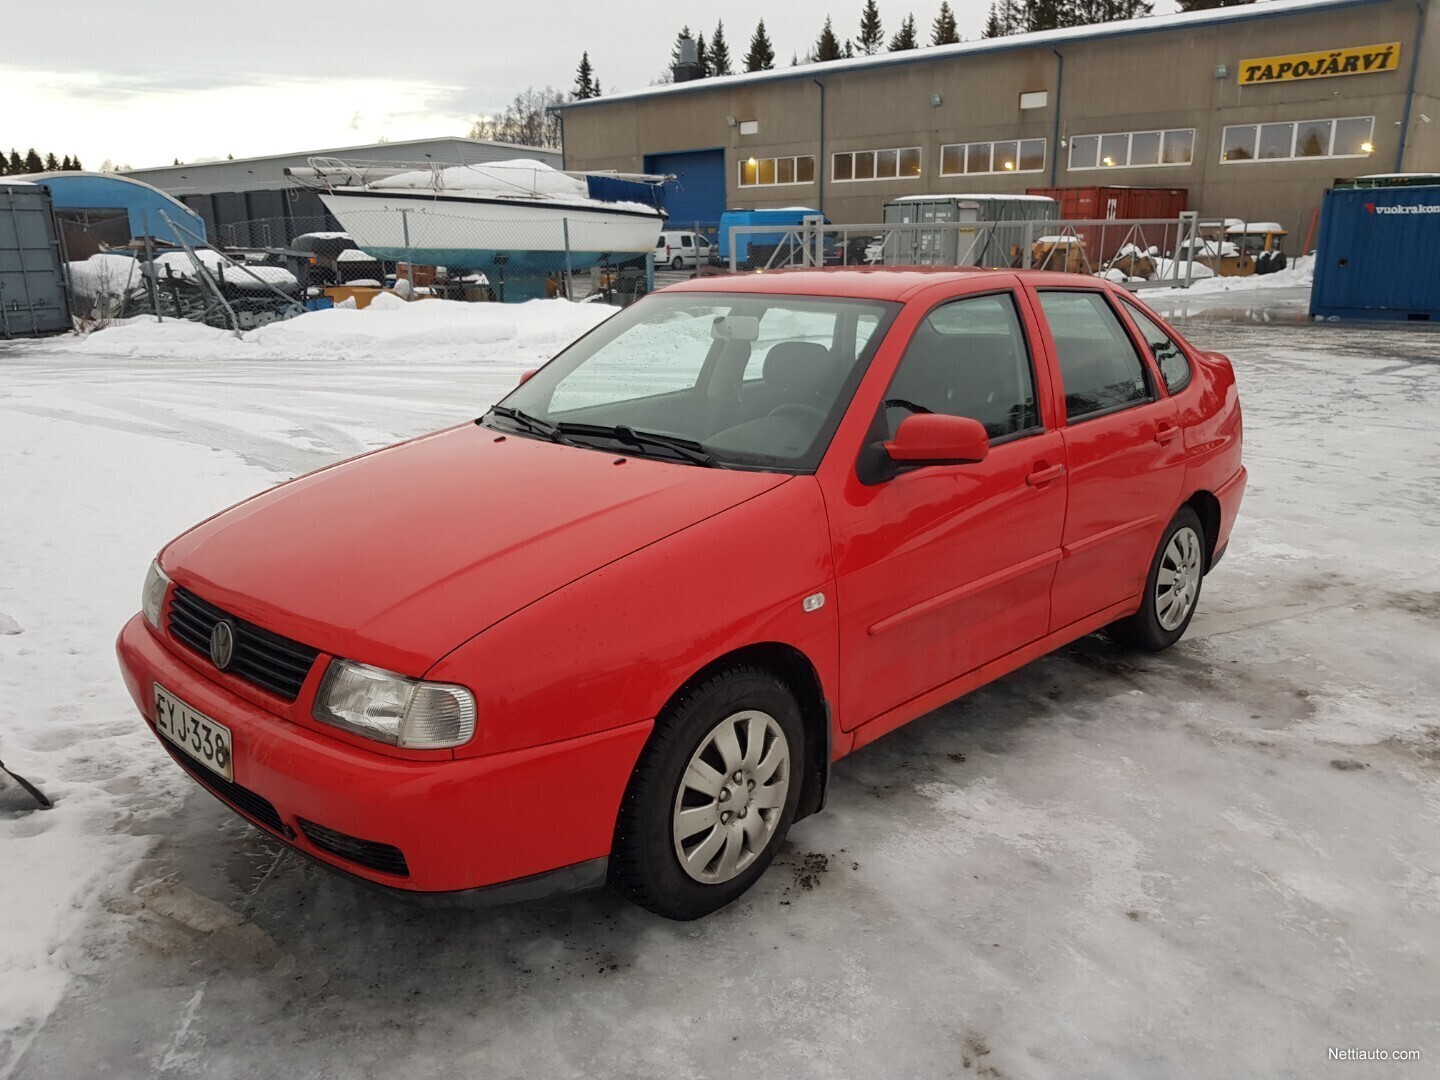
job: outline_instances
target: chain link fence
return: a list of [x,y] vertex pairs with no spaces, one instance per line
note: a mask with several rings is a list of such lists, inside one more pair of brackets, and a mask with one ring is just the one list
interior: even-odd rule
[[1222,245],[1206,237],[1221,235],[1222,222],[1203,222],[1191,212],[1174,219],[934,222],[899,224],[826,225],[818,217],[790,227],[732,226],[720,243],[726,267],[732,272],[800,267],[843,266],[978,266],[1049,270],[1106,277],[1133,289],[1183,286],[1221,271]]

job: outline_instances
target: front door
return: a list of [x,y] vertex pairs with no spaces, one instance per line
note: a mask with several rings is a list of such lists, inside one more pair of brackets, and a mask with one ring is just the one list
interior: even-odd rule
[[870,484],[853,469],[839,494],[827,494],[839,599],[842,726],[848,730],[1047,633],[1050,586],[1059,557],[1066,497],[1062,435],[1045,429],[1028,340],[1015,294],[1005,291],[944,302],[919,324],[897,368],[872,427],[872,439],[889,439],[906,416],[920,411],[968,416],[984,424],[993,442],[987,459],[975,464],[921,467]]

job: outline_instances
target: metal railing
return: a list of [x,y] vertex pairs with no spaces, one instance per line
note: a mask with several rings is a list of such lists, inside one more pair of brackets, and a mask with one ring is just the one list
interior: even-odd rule
[[732,226],[724,238],[730,271],[829,266],[976,266],[1053,270],[1106,277],[1133,289],[1188,286],[1198,277],[1210,276],[1202,235],[1220,224],[1202,221],[1192,212],[1173,219],[1083,219],[968,221],[827,225],[818,216],[790,226]]

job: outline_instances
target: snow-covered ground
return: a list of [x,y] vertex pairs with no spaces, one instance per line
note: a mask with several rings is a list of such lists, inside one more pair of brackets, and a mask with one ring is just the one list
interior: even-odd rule
[[[1244,399],[1251,486],[1230,553],[1208,581],[1191,634],[1171,653],[1141,658],[1088,638],[906,728],[837,765],[828,811],[799,825],[771,873],[742,901],[700,924],[666,924],[604,893],[501,911],[431,912],[394,907],[308,866],[225,811],[171,765],[135,714],[114,666],[112,636],[136,607],[145,565],[174,532],[254,490],[343,456],[476,415],[520,376],[612,309],[547,301],[511,308],[430,303],[312,314],[235,339],[201,327],[134,324],[80,339],[0,345],[0,758],[56,797],[55,810],[25,814],[16,788],[0,788],[0,1077],[697,1076],[1279,1077],[1429,1075],[1440,1052],[1440,451],[1440,336],[1419,329],[1307,325],[1294,286],[1152,299],[1188,321],[1187,336],[1234,357]],[[1421,1062],[1383,1065],[1328,1061],[1328,1048],[1421,1049]]]

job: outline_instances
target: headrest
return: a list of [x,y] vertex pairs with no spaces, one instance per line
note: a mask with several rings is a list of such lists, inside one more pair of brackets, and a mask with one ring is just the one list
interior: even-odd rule
[[810,392],[820,391],[831,383],[833,375],[829,349],[817,343],[801,341],[785,341],[773,345],[764,357],[762,376],[766,383],[783,389]]

